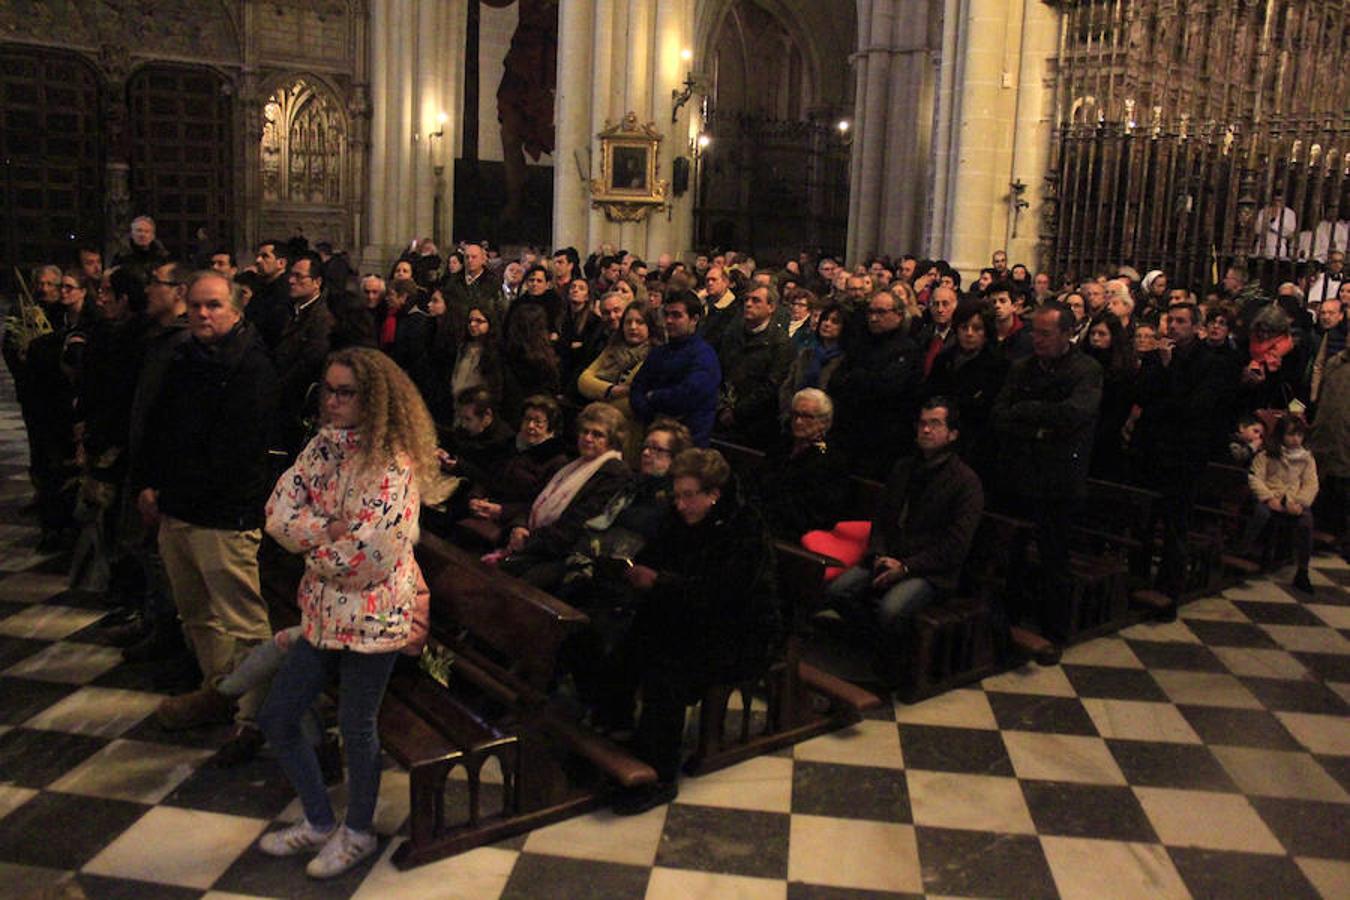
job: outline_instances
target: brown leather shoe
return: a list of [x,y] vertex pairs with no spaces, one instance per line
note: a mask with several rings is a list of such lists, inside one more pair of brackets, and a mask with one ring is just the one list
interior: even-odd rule
[[213,688],[203,688],[187,694],[166,699],[156,711],[155,716],[162,729],[169,731],[185,730],[211,724],[229,724],[233,719],[235,701]]

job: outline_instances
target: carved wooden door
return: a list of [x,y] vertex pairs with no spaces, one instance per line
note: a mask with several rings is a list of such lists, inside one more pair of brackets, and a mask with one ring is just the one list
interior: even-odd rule
[[[151,65],[136,71],[128,85],[132,214],[148,214],[156,220],[158,237],[176,257],[187,258],[194,252],[209,252],[214,245],[234,247],[236,231],[234,220],[232,96],[223,77],[202,67]],[[206,240],[198,239],[198,229],[207,231]]]
[[0,283],[7,292],[12,286],[14,265],[26,272],[37,263],[75,264],[75,243],[101,244],[103,236],[103,174],[99,121],[99,78],[90,64],[74,55],[46,49],[0,45],[0,211],[0,262],[4,263]]

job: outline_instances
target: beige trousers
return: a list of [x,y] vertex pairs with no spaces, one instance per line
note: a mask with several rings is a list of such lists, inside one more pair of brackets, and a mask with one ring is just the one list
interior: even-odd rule
[[[257,553],[261,538],[261,530],[235,531],[199,527],[165,515],[159,525],[158,544],[179,616],[204,676],[203,687],[215,687],[257,643],[272,638],[268,615],[260,591]],[[251,723],[266,694],[266,684],[239,699],[239,720]]]

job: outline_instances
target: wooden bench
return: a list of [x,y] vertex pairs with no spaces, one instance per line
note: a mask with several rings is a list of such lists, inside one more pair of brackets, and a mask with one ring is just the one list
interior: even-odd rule
[[[882,700],[874,694],[822,670],[801,658],[803,626],[824,586],[824,569],[831,560],[784,541],[775,541],[775,554],[781,611],[788,634],[782,655],[759,677],[740,683],[713,686],[705,693],[699,705],[698,741],[694,752],[683,768],[689,775],[709,772],[857,722],[864,712],[879,707]],[[764,700],[765,710],[755,710],[756,698]]]
[[[473,556],[432,535],[423,536],[416,553],[431,592],[431,622],[427,653],[420,667],[410,660],[400,666],[391,680],[379,717],[381,744],[410,772],[410,835],[392,857],[401,869],[434,860],[587,811],[603,802],[613,786],[632,787],[655,782],[656,772],[617,745],[577,724],[548,697],[560,646],[567,636],[588,624],[585,616],[545,593],[490,569]],[[484,768],[493,761],[501,773],[501,802],[489,809]],[[453,771],[461,769],[467,789],[467,807],[460,809],[447,794]],[[440,668],[436,678],[425,672]]]
[[[618,745],[583,726],[563,703],[550,698],[560,648],[567,637],[589,624],[584,615],[556,598],[482,564],[475,556],[425,533],[416,551],[431,593],[431,630],[423,665],[403,664],[392,679],[380,714],[381,743],[410,773],[410,838],[396,850],[392,861],[401,868],[417,865],[586,812],[605,802],[613,789],[653,783],[657,773]],[[684,769],[691,774],[708,772],[853,723],[880,698],[802,662],[795,635],[764,675],[744,683],[714,686],[700,702],[698,742]],[[777,557],[784,583],[797,584],[808,568],[803,557],[785,551]],[[461,809],[446,796],[455,770],[462,772],[468,799]],[[486,782],[483,770],[492,762],[501,772],[500,804],[486,803],[496,787]],[[792,611],[801,594],[786,589],[783,602]],[[765,711],[754,710],[756,699],[764,700]]]
[[[1259,572],[1262,564],[1237,555],[1235,551],[1239,545],[1250,509],[1251,495],[1247,469],[1210,462],[1201,477],[1187,545],[1203,570],[1188,578],[1189,595],[1215,594],[1236,581]],[[1276,563],[1275,554],[1268,554],[1265,564]]]

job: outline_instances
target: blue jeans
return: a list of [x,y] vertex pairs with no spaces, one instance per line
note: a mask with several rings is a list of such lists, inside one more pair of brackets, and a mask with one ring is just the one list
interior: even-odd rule
[[826,590],[824,600],[826,607],[835,609],[845,621],[864,630],[879,624],[883,631],[897,635],[902,631],[906,619],[931,603],[937,597],[937,590],[928,580],[921,577],[906,577],[880,593],[870,586],[874,576],[870,569],[854,565],[843,572],[830,583]]
[[334,672],[339,676],[339,726],[343,741],[348,777],[349,801],[346,819],[347,828],[364,833],[371,832],[381,774],[377,719],[383,695],[399,652],[365,653],[317,649],[303,639],[297,639],[284,659],[256,721],[279,756],[281,766],[301,799],[307,821],[323,830],[336,823],[314,748],[303,736],[301,720]]

